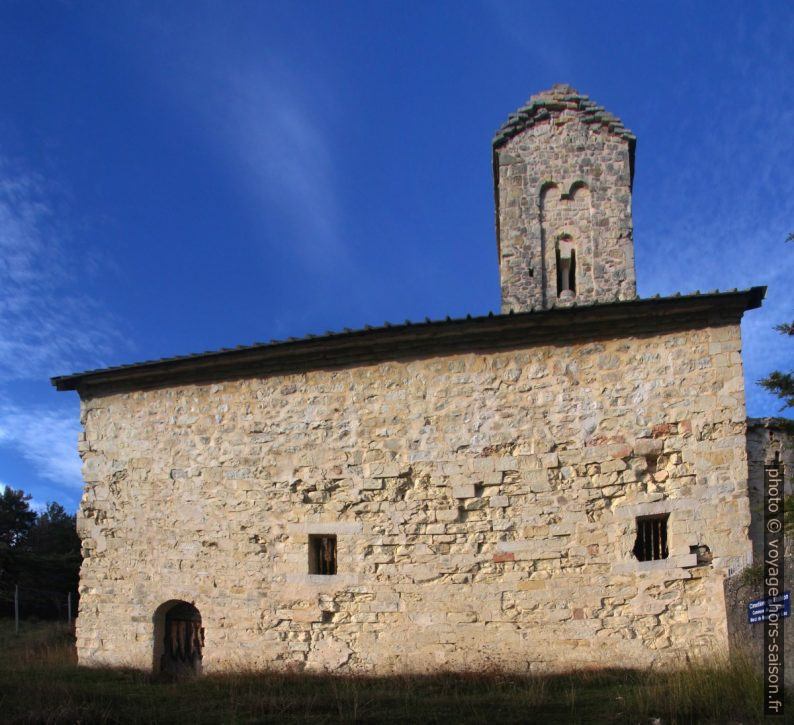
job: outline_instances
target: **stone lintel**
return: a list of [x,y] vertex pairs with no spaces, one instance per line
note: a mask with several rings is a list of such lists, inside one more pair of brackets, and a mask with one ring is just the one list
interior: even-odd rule
[[612,574],[662,573],[671,578],[688,578],[689,574],[682,569],[697,566],[697,557],[695,554],[672,556],[665,559],[649,561],[639,561],[633,559],[612,563]]
[[330,522],[318,522],[288,523],[286,526],[287,533],[292,535],[309,534],[315,534],[336,535],[340,536],[361,534],[363,531],[363,524],[359,522],[346,522],[332,521]]
[[315,586],[321,588],[332,588],[336,589],[349,586],[355,586],[359,584],[359,576],[355,574],[322,575],[314,574],[286,574],[286,584]]

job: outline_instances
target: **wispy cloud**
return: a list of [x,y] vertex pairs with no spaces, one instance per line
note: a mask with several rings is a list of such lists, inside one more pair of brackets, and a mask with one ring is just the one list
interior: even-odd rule
[[66,260],[65,247],[66,230],[56,216],[50,195],[52,191],[41,177],[22,170],[0,157],[0,384],[17,379],[35,379],[78,366],[86,360],[96,361],[109,353],[121,339],[97,304],[80,290],[80,285]]
[[[326,273],[352,263],[344,225],[345,210],[339,188],[338,129],[343,128],[344,104],[336,86],[334,62],[320,68],[301,48],[303,34],[295,22],[304,12],[272,7],[262,13],[199,3],[191,17],[190,32],[184,32],[182,14],[162,5],[126,11],[125,33],[129,33],[130,59],[146,77],[150,89],[159,89],[163,102],[173,108],[202,152],[217,163],[212,172],[219,184],[227,186],[245,206],[261,236],[264,255],[271,260],[274,246],[284,258],[290,258],[313,274]],[[266,16],[268,21],[251,37],[250,24]],[[279,31],[279,27],[295,29],[297,36]]]
[[320,121],[322,116],[300,91],[307,85],[287,71],[275,70],[272,65],[267,69],[229,70],[216,80],[214,103],[202,105],[214,109],[218,123],[210,126],[219,129],[220,141],[229,154],[231,162],[244,170],[243,179],[253,199],[260,205],[264,214],[281,214],[295,231],[294,238],[305,261],[323,265],[343,252],[339,231],[338,203],[336,198],[333,161],[327,134]]
[[31,404],[22,398],[20,382],[25,381],[40,388],[47,385],[47,376],[95,365],[124,342],[108,316],[92,298],[84,292],[67,254],[72,241],[63,220],[64,196],[42,177],[0,157],[0,443],[7,452],[27,462],[38,477],[52,481],[68,491],[81,486],[80,463],[75,447],[79,421],[72,405],[60,402]]
[[0,443],[14,447],[24,459],[34,467],[38,475],[55,483],[65,489],[82,487],[81,465],[76,446],[77,436],[80,429],[78,417],[72,412],[63,412],[39,408],[33,409],[24,409],[10,402],[0,403]]
[[[232,48],[206,28],[201,43],[194,38],[185,39],[179,55],[182,60],[167,73],[159,73],[151,80],[162,87],[167,98],[178,103],[185,117],[196,122],[207,148],[228,170],[228,175],[250,201],[268,235],[280,226],[287,230],[289,249],[295,252],[305,266],[321,269],[344,258],[346,249],[340,229],[340,215],[330,119],[338,112],[330,84],[321,80],[315,69],[309,76],[286,48],[263,54],[260,47],[255,54]],[[173,36],[151,17],[147,26],[147,47],[158,48],[162,44],[173,45]]]

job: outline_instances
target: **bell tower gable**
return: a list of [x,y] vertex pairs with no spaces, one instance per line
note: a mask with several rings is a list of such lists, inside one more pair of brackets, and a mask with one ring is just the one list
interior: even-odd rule
[[493,154],[497,233],[503,312],[595,303],[636,298],[631,209],[635,138],[618,119],[569,86],[559,85],[533,97],[500,128],[493,141]]

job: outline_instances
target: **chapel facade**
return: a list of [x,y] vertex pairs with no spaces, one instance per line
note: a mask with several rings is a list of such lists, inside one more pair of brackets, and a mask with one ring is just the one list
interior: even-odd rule
[[499,129],[493,143],[498,256],[502,290],[502,314],[361,330],[122,366],[54,378],[57,389],[79,391],[84,432],[79,441],[85,488],[78,519],[83,548],[77,642],[80,663],[122,665],[169,671],[258,667],[384,673],[495,667],[525,672],[597,665],[644,666],[710,654],[728,647],[723,581],[752,560],[740,322],[744,312],[760,306],[765,289],[648,299],[636,297],[631,211],[635,139],[619,120],[567,85],[534,96]]

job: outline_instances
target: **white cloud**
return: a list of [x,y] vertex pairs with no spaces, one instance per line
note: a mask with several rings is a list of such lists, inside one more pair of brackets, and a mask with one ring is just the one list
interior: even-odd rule
[[[31,497],[28,502],[29,508],[37,513],[41,514],[46,510],[47,504]],[[0,483],[0,496],[4,493],[7,488],[12,488],[1,482]]]
[[[174,38],[170,22],[157,11],[142,17],[137,13],[131,27],[145,27],[145,40],[139,48],[151,51],[141,68],[151,73],[150,82],[161,87],[167,100],[178,107],[184,119],[197,123],[208,149],[216,155],[243,197],[247,197],[266,234],[273,234],[275,220],[288,230],[289,238],[278,243],[287,243],[305,266],[321,269],[344,258],[345,248],[341,228],[330,123],[338,110],[331,84],[313,67],[309,74],[289,49],[257,47],[254,52],[238,46],[231,47],[222,29],[226,21],[212,15],[193,35]],[[164,47],[179,60],[164,71],[157,60]]]
[[294,232],[293,241],[305,264],[320,267],[337,260],[344,251],[339,232],[338,211],[331,146],[322,122],[324,116],[322,99],[308,99],[303,90],[308,84],[289,71],[270,66],[248,70],[233,68],[215,74],[214,99],[208,104],[205,94],[197,105],[203,113],[210,114],[208,128],[219,133],[218,139],[233,166],[243,172],[238,174],[263,214],[283,216]]
[[32,381],[42,387],[50,375],[96,365],[124,340],[113,328],[112,322],[96,302],[83,292],[79,270],[73,270],[74,245],[65,225],[63,195],[44,179],[0,157],[0,445],[29,464],[37,477],[52,481],[65,489],[81,487],[80,461],[76,451],[76,440],[80,425],[76,411],[23,399],[19,381]]
[[50,480],[64,488],[81,488],[82,484],[80,459],[76,449],[77,436],[80,429],[79,418],[72,413],[48,410],[40,408],[27,410],[8,402],[0,405],[0,444],[15,448],[18,454],[32,465],[40,477]]
[[53,192],[41,177],[16,168],[0,156],[0,383],[18,379],[39,379],[53,373],[78,367],[86,360],[96,361],[109,353],[121,339],[95,303],[80,290],[79,282],[66,261],[65,249],[68,235],[54,212]]

